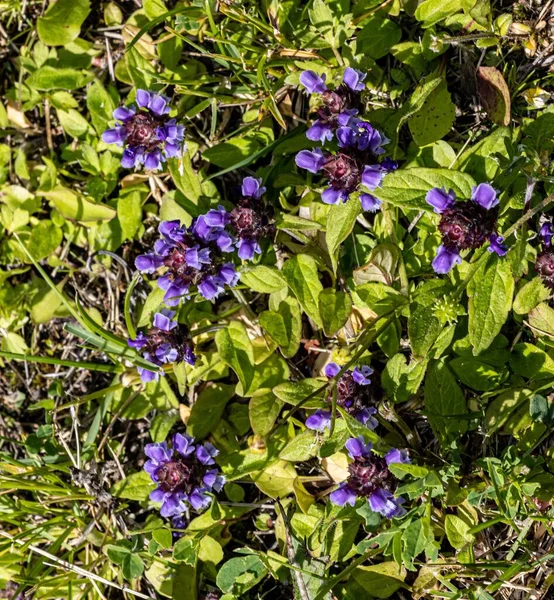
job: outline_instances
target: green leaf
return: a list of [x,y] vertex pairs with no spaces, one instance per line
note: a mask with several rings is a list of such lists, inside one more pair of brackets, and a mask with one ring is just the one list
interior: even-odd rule
[[187,200],[197,204],[201,194],[201,186],[199,178],[192,168],[191,157],[187,150],[180,159],[174,158],[167,161],[168,168],[176,187],[180,190]]
[[447,365],[443,362],[435,361],[431,365],[427,372],[424,389],[424,400],[425,410],[431,426],[437,437],[441,442],[446,443],[455,435],[463,433],[467,430],[467,421],[462,418],[467,412],[466,402],[462,391],[456,382]]
[[529,343],[521,343],[515,345],[510,356],[510,367],[516,373],[526,378],[539,379],[554,377],[554,359],[543,350]]
[[254,378],[254,354],[253,347],[245,328],[240,322],[233,321],[224,329],[219,330],[216,334],[215,340],[221,360],[236,373],[241,383],[244,390],[248,390]]
[[469,305],[468,309],[469,315],[469,339],[473,347],[473,355],[478,355],[489,347],[493,340],[499,333],[508,316],[511,307],[515,284],[509,262],[491,252],[486,261],[480,266],[468,287]]
[[386,392],[394,402],[406,402],[409,398],[417,393],[426,371],[428,359],[416,360],[412,360],[408,363],[405,355],[399,353],[389,359],[381,376],[381,382]]
[[60,123],[66,134],[74,138],[83,138],[88,133],[93,133],[94,131],[91,127],[86,119],[75,109],[62,110],[58,109],[57,112],[57,116]]
[[92,123],[98,134],[102,134],[104,130],[108,129],[113,120],[113,112],[116,106],[112,97],[99,80],[94,80],[87,90],[86,102],[88,110],[90,111]]
[[513,307],[514,312],[517,314],[523,315],[528,313],[539,304],[548,298],[550,294],[549,289],[545,286],[540,278],[536,275],[532,280],[525,283],[519,290],[514,298]]
[[48,199],[65,218],[82,222],[99,221],[108,221],[112,219],[116,216],[116,211],[112,208],[106,205],[91,203],[82,196],[78,195],[69,189],[57,184],[52,190],[39,192],[38,194]]
[[356,43],[357,54],[368,56],[376,60],[385,56],[395,44],[399,42],[402,36],[402,30],[394,21],[377,15],[373,15],[368,19],[364,21],[365,25],[357,34],[355,39]]
[[296,435],[285,447],[279,454],[279,458],[287,461],[296,462],[305,461],[317,455],[319,446],[316,433],[310,430],[305,431]]
[[69,90],[75,90],[83,87],[94,78],[91,73],[68,68],[60,68],[48,66],[43,66],[38,69],[26,80],[26,84],[30,87],[42,91],[47,91],[56,89]]
[[529,312],[528,320],[528,324],[535,334],[540,335],[544,335],[551,338],[554,338],[554,310],[547,303],[541,303]]
[[474,536],[469,532],[472,526],[456,515],[448,514],[445,518],[445,530],[448,540],[453,547],[457,549],[461,549],[474,541]]
[[140,471],[130,475],[113,485],[110,491],[115,497],[126,499],[140,501],[144,501],[148,499],[150,492],[157,486],[152,481],[149,474],[144,471]]
[[236,596],[240,596],[253,587],[266,576],[268,569],[257,555],[248,555],[230,559],[222,565],[218,572],[216,582],[221,591],[225,593],[231,593]]
[[487,391],[492,390],[500,386],[509,376],[507,369],[498,369],[474,358],[459,357],[450,361],[449,366],[463,384],[477,391]]
[[297,352],[301,337],[302,327],[301,311],[298,302],[292,298],[286,298],[279,303],[278,312],[272,311],[264,311],[259,316],[259,320],[261,325],[271,338],[279,345],[284,356],[288,358],[294,356]]
[[439,140],[449,132],[455,120],[455,106],[452,101],[444,80],[440,85],[436,87],[426,99],[421,109],[412,116],[409,122],[409,128],[413,136],[415,142],[420,146],[424,146]]
[[297,298],[301,305],[304,311],[317,325],[322,326],[322,322],[319,312],[318,301],[319,295],[323,288],[318,275],[317,264],[314,258],[306,254],[301,254],[291,258],[284,263],[282,274],[286,280],[291,290]]
[[253,268],[241,271],[241,282],[248,286],[254,291],[260,293],[272,293],[280,290],[287,286],[287,281],[283,276],[276,268],[260,265]]
[[460,11],[462,7],[460,0],[425,0],[419,4],[415,12],[416,19],[423,22],[423,27],[429,27]]
[[500,170],[500,164],[499,157],[509,158],[510,154],[511,138],[511,129],[508,127],[498,127],[491,133],[474,144],[469,146],[461,155],[458,160],[459,168],[465,172],[471,172],[477,180],[489,181],[493,180]]
[[63,239],[62,230],[49,220],[40,220],[37,225],[32,228],[30,237],[27,242],[27,247],[29,252],[36,261],[42,260],[52,255],[56,249],[61,243]]
[[250,399],[249,406],[249,418],[252,429],[254,433],[263,436],[267,435],[273,427],[283,406],[283,402],[276,398],[273,392],[267,391],[268,392],[256,394]]
[[40,40],[45,44],[49,46],[64,46],[75,40],[79,35],[81,26],[84,21],[90,12],[90,0],[58,0],[51,4],[45,14],[37,19],[37,32]]
[[443,327],[440,321],[434,314],[432,306],[424,304],[416,304],[412,312],[408,321],[408,333],[413,352],[416,357],[425,357],[433,346],[442,331]]
[[413,565],[413,560],[428,547],[428,545],[434,542],[434,538],[428,518],[422,518],[413,520],[406,528],[402,535],[403,550],[402,554],[403,562],[409,570],[416,570]]
[[257,473],[251,474],[252,479],[258,488],[264,493],[273,499],[282,498],[294,492],[294,487],[293,483],[297,476],[294,466],[290,463],[284,460],[280,460],[263,469]]
[[321,401],[325,394],[326,382],[321,379],[316,379],[306,378],[296,382],[291,382],[283,383],[274,388],[275,395],[280,399],[289,404],[296,405],[315,392],[321,389],[322,391],[314,397],[312,404],[309,400],[304,406],[308,407],[320,407]]
[[152,537],[162,548],[166,549],[172,547],[173,543],[172,533],[168,529],[164,528],[160,528],[153,531],[152,533]]
[[[395,561],[390,561],[368,566],[358,566],[352,573],[351,577],[364,591],[368,591],[373,597],[380,598],[390,598],[396,591],[402,587],[406,574],[405,570],[399,566]],[[362,598],[362,595],[355,595],[352,597]]]
[[187,430],[190,435],[198,439],[202,439],[208,435],[215,427],[219,421],[228,402],[234,395],[235,386],[221,383],[210,383],[202,391],[193,405],[191,411],[187,425]]
[[228,141],[220,143],[205,150],[202,154],[203,158],[219,167],[226,168],[231,167],[243,160],[249,157],[261,149],[260,143],[253,138],[235,137]]
[[192,539],[184,537],[177,541],[173,549],[173,556],[174,560],[181,561],[191,566],[195,565],[198,559],[199,547],[199,539]]
[[385,177],[382,187],[374,190],[372,194],[384,201],[404,209],[408,209],[432,211],[432,207],[424,200],[430,189],[434,187],[442,187],[453,190],[459,198],[470,198],[472,187],[476,185],[475,180],[468,174],[453,170],[445,169],[413,168],[412,169],[400,170],[389,174]]
[[352,302],[349,295],[344,292],[331,289],[323,289],[319,296],[319,310],[325,333],[327,337],[331,337],[337,333],[346,323],[352,311]]
[[349,199],[346,203],[340,203],[332,205],[328,213],[326,231],[326,241],[334,272],[336,272],[339,251],[341,243],[346,239],[351,232],[358,216],[362,211],[359,199],[354,197]]
[[138,232],[142,224],[142,194],[137,190],[131,190],[120,195],[117,205],[117,214],[124,239],[132,240]]

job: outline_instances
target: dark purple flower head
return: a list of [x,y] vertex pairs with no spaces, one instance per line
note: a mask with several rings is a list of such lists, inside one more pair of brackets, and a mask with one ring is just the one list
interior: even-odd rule
[[187,511],[187,504],[197,511],[205,509],[211,502],[211,493],[220,491],[225,483],[225,479],[214,465],[213,457],[217,456],[218,452],[212,444],[196,445],[193,437],[176,433],[172,441],[172,449],[168,446],[167,442],[147,444],[145,448],[145,452],[149,459],[144,465],[144,469],[158,486],[150,495],[151,500],[162,504],[160,512],[163,517],[173,517],[181,515]]
[[442,243],[439,247],[433,263],[433,269],[440,274],[448,273],[454,265],[461,263],[460,251],[466,249],[474,249],[482,247],[487,241],[491,242],[488,250],[502,256],[506,254],[507,248],[503,243],[503,238],[496,233],[495,228],[498,215],[498,202],[497,193],[490,184],[483,183],[473,188],[470,201],[457,201],[453,190],[447,191],[443,188],[433,188],[427,193],[426,200],[441,217],[439,225],[439,230],[442,236]]
[[402,516],[406,512],[401,505],[405,501],[401,498],[395,498],[393,494],[396,488],[396,478],[388,468],[389,464],[401,462],[410,462],[406,452],[402,450],[391,449],[384,459],[372,453],[372,445],[364,441],[363,437],[359,436],[358,438],[351,438],[344,444],[353,461],[348,465],[349,476],[346,482],[342,483],[330,496],[330,501],[342,507],[349,503],[352,507],[360,496],[367,499],[372,510],[390,518]]
[[214,229],[208,223],[208,215],[204,215],[195,220],[188,229],[178,221],[164,221],[159,225],[160,239],[154,244],[154,251],[137,257],[135,265],[139,271],[152,274],[163,268],[165,273],[158,279],[158,286],[165,291],[164,301],[171,306],[176,306],[183,297],[187,298],[194,285],[205,299],[211,300],[224,291],[226,285],[232,287],[237,284],[238,276],[232,263],[225,262],[221,253],[227,251],[228,241],[225,234],[214,236]]
[[535,264],[535,269],[545,285],[550,289],[554,289],[554,250],[551,248],[547,248],[538,254]]
[[102,134],[103,141],[125,147],[122,159],[122,165],[126,168],[139,168],[143,166],[149,170],[158,170],[166,159],[180,156],[183,150],[184,127],[177,124],[175,119],[168,118],[169,111],[168,98],[160,94],[138,89],[136,95],[137,107],[119,107],[114,111],[113,115],[117,122],[113,129],[109,129]]
[[195,231],[203,240],[215,242],[221,251],[230,252],[237,248],[239,258],[250,261],[255,255],[261,253],[261,248],[258,240],[265,238],[272,239],[276,230],[273,207],[262,198],[266,188],[261,185],[261,180],[251,177],[245,177],[242,183],[241,190],[242,194],[237,202],[237,206],[229,213],[221,206],[217,210],[213,209],[198,218],[195,227]]
[[[343,408],[348,413],[370,429],[374,429],[379,423],[373,416],[376,412],[375,404],[377,391],[370,378],[373,373],[373,369],[365,364],[350,371],[345,371],[337,383],[336,391],[337,395],[337,405]],[[320,431],[330,427],[332,413],[328,410],[320,409],[308,417],[305,423],[309,429]],[[340,367],[332,362],[326,365],[325,372],[326,376],[330,378],[336,377],[340,371]],[[332,403],[333,394],[331,391],[326,402]]]
[[[134,340],[128,339],[129,346],[142,353],[143,357],[153,363],[160,366],[170,363],[179,363],[184,361],[191,365],[195,365],[196,357],[193,350],[194,346],[185,327],[172,320],[175,315],[173,311],[165,309],[154,315],[153,324],[147,333],[139,332]],[[159,373],[139,367],[138,370],[143,381],[147,382],[159,379]]]

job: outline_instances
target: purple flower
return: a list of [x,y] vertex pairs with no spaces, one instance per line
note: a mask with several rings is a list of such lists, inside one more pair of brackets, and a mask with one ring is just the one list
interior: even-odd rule
[[[188,337],[186,329],[173,320],[176,312],[164,309],[159,313],[155,313],[153,321],[153,327],[149,329],[147,333],[139,332],[136,338],[127,340],[129,346],[141,352],[144,358],[161,368],[164,364],[186,362],[194,366],[196,360],[192,342]],[[158,380],[160,373],[139,367],[138,369],[142,382]]]
[[550,222],[545,222],[542,226],[540,230],[540,237],[541,235],[543,245],[547,248],[551,246],[551,242],[554,235],[554,225]]
[[322,409],[318,409],[311,415],[306,419],[305,424],[307,428],[313,430],[318,431],[322,431],[327,428],[328,429],[330,428],[332,415],[331,411],[324,410]]
[[265,192],[266,188],[262,186],[262,180],[251,177],[244,177],[242,184],[242,193],[243,197],[256,199],[260,199]]
[[136,169],[142,166],[149,170],[159,170],[166,159],[180,156],[183,150],[184,142],[184,127],[176,124],[175,119],[169,119],[167,115],[170,111],[168,98],[159,94],[138,89],[136,93],[136,100],[138,108],[132,107],[118,107],[113,113],[116,124],[114,128],[106,130],[102,135],[102,140],[107,143],[125,147],[121,163],[123,167]]
[[552,248],[546,248],[538,254],[535,264],[535,269],[543,282],[549,289],[554,289],[554,252]]
[[332,362],[331,362],[326,365],[325,370],[325,375],[330,378],[335,377],[340,372],[341,368],[336,363]]
[[373,212],[373,213],[378,211],[381,209],[382,203],[379,199],[370,194],[364,193],[360,195],[360,199],[363,211]]
[[313,151],[303,150],[298,153],[295,158],[296,165],[315,174],[322,169],[325,162],[325,157],[323,153],[320,149],[314,149]]
[[359,92],[365,89],[365,85],[362,81],[366,78],[366,74],[358,70],[348,67],[347,67],[343,76],[343,83],[349,87],[352,91]]
[[455,264],[461,264],[460,250],[480,248],[489,240],[490,244],[488,250],[502,256],[506,254],[507,248],[503,243],[503,238],[496,233],[495,228],[498,215],[498,204],[497,193],[490,184],[483,183],[473,188],[471,201],[457,201],[453,190],[447,191],[443,188],[433,188],[427,193],[426,200],[441,217],[438,227],[442,237],[442,244],[438,247],[437,254],[432,264],[434,271],[439,274],[444,274],[449,272]]
[[187,511],[187,504],[197,511],[202,510],[210,505],[212,498],[211,493],[220,491],[225,483],[225,479],[216,468],[206,468],[215,464],[213,459],[219,452],[210,444],[197,445],[192,437],[177,433],[173,438],[171,449],[166,442],[148,444],[145,448],[145,453],[149,459],[144,465],[144,469],[158,486],[149,496],[152,501],[161,503],[160,514],[165,517],[178,517]]
[[397,462],[408,462],[407,453],[392,448],[384,459],[372,453],[372,446],[361,437],[348,439],[345,445],[350,457],[354,460],[348,465],[349,477],[330,496],[331,503],[341,506],[349,505],[354,506],[358,498],[366,498],[372,510],[388,518],[398,517],[404,515],[405,511],[402,506],[404,499],[394,497],[393,493],[396,488],[396,478],[389,469],[387,465]]
[[385,458],[387,465],[398,463],[410,464],[411,461],[406,450],[400,450],[393,448],[386,454]]
[[324,93],[328,89],[325,83],[326,75],[321,76],[317,75],[314,71],[310,70],[303,71],[300,76],[300,82],[306,89],[310,94],[316,93],[320,94]]
[[332,125],[323,121],[318,119],[312,125],[306,132],[306,136],[309,140],[314,141],[318,141],[324,143],[333,139],[333,129]]
[[364,364],[363,366],[355,368],[352,375],[355,382],[359,385],[365,386],[371,384],[369,377],[374,372],[372,368]]
[[441,244],[437,250],[437,254],[432,263],[432,267],[437,274],[446,274],[457,264],[461,264],[462,260],[458,250],[448,248]]

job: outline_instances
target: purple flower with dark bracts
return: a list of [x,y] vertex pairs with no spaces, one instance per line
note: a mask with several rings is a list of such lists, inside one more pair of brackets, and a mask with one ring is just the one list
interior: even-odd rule
[[214,457],[218,455],[218,450],[211,444],[196,445],[193,437],[176,433],[172,441],[172,449],[168,446],[167,442],[147,444],[145,448],[145,453],[150,459],[144,464],[144,469],[158,486],[149,496],[152,501],[161,503],[160,514],[165,517],[178,517],[187,511],[187,503],[196,511],[204,510],[212,501],[212,493],[221,491],[225,481],[224,476],[220,474],[215,464]]
[[251,177],[244,177],[241,188],[241,195],[235,208],[229,213],[221,206],[217,209],[213,209],[198,218],[195,232],[207,241],[214,241],[223,252],[230,252],[236,247],[238,251],[238,256],[243,260],[252,260],[256,254],[261,254],[261,247],[258,240],[265,238],[272,239],[276,231],[273,207],[261,199],[266,189],[261,184],[261,180]]
[[535,269],[541,279],[546,286],[551,289],[554,289],[554,247],[552,247],[552,238],[554,235],[554,226],[549,222],[545,222],[542,226],[539,233],[541,238],[543,247],[542,251],[538,253],[535,264]]
[[222,235],[214,235],[214,228],[209,226],[206,220],[206,214],[193,221],[188,229],[178,221],[163,221],[159,227],[160,238],[154,245],[154,251],[137,257],[135,264],[138,270],[151,274],[163,268],[165,272],[157,281],[159,287],[165,291],[164,302],[172,307],[178,305],[181,299],[188,297],[192,286],[196,286],[200,294],[209,301],[223,292],[226,286],[233,287],[238,282],[238,275],[233,264],[224,260],[222,254],[227,243]]
[[160,94],[139,89],[136,93],[136,106],[126,107],[119,107],[112,113],[117,122],[114,128],[106,130],[102,135],[103,142],[125,147],[121,163],[124,168],[139,168],[143,166],[149,170],[158,170],[166,159],[180,156],[184,148],[184,127],[168,117],[170,110],[168,103],[168,98]]
[[[153,326],[145,333],[140,331],[134,340],[128,339],[128,345],[140,352],[145,359],[160,367],[169,363],[179,363],[184,361],[191,365],[195,365],[196,357],[193,351],[193,343],[188,337],[188,333],[185,327],[173,320],[175,312],[165,309],[154,315]],[[138,366],[139,373],[143,382],[150,382],[158,379],[161,372],[155,372]]]
[[383,459],[372,452],[372,445],[359,436],[358,438],[350,438],[345,444],[348,454],[354,460],[348,465],[349,476],[346,482],[342,483],[330,496],[331,502],[339,506],[349,505],[354,506],[359,497],[367,498],[370,508],[374,511],[388,518],[401,517],[406,512],[402,505],[405,499],[393,497],[396,486],[396,478],[388,468],[391,463],[410,463],[409,459],[405,450],[391,449]]
[[[370,377],[374,372],[372,368],[365,364],[350,371],[345,371],[337,383],[336,398],[337,404],[357,420],[372,430],[379,424],[373,415],[377,412],[373,405],[376,400],[376,388],[372,384]],[[319,431],[330,428],[331,420],[331,411],[324,409],[319,409],[307,418],[305,424],[308,429]],[[325,375],[330,378],[335,378],[339,373],[341,369],[336,363],[332,362],[325,366]],[[327,398],[328,404],[333,402],[333,392]]]
[[457,201],[453,190],[448,191],[444,188],[433,188],[427,193],[426,200],[433,208],[434,212],[441,215],[439,230],[442,236],[442,243],[439,247],[435,258],[432,264],[434,271],[439,274],[446,274],[457,264],[461,263],[460,251],[466,249],[475,249],[481,247],[488,241],[490,242],[488,250],[503,257],[507,252],[507,247],[503,244],[504,238],[496,233],[495,228],[498,215],[498,200],[496,190],[486,182],[474,187],[470,201]]
[[540,230],[540,236],[542,240],[543,245],[547,248],[551,246],[552,240],[554,236],[554,225],[550,222],[545,222],[542,226]]

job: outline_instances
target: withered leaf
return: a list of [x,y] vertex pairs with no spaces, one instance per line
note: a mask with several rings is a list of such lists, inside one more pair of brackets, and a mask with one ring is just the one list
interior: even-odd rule
[[477,85],[478,93],[484,109],[489,117],[495,124],[505,126],[509,125],[511,118],[511,105],[510,92],[507,84],[501,72],[494,67],[480,67],[477,71]]

